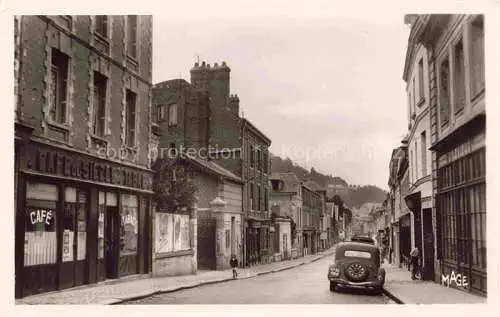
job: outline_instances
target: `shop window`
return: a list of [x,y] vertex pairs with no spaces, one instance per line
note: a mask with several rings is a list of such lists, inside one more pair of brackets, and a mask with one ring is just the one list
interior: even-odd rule
[[74,223],[76,204],[76,188],[66,188],[64,200],[65,200],[64,207],[63,220],[63,239],[62,262],[74,261],[74,251],[73,244],[75,233],[75,223]]
[[86,254],[86,225],[87,203],[87,193],[79,191],[75,188],[68,187],[65,189],[63,221],[63,232],[62,261],[65,262],[79,260],[85,260]]
[[105,219],[106,197],[105,193],[103,192],[99,192],[98,216],[98,259],[104,259],[105,241],[105,233],[104,235],[105,226],[104,219]]
[[79,192],[78,195],[77,223],[77,260],[84,260],[86,257],[86,242],[87,234],[86,230],[87,210],[87,196],[86,192]]
[[24,266],[31,266],[47,264],[55,264],[57,261],[57,244],[56,221],[56,206],[58,199],[58,190],[55,185],[32,183],[28,182],[26,190],[26,211],[25,230],[24,253]]
[[133,254],[137,254],[138,236],[138,200],[137,196],[125,194],[121,194],[121,215],[120,238],[120,256]]

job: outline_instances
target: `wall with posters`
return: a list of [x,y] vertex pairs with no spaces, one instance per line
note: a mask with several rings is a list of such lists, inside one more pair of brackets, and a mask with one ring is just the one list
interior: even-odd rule
[[193,264],[193,259],[194,253],[191,247],[190,234],[190,220],[189,215],[165,213],[161,212],[156,212],[153,222],[154,249],[153,256],[153,274],[166,276],[171,275],[176,275],[191,274],[195,272],[196,268]]

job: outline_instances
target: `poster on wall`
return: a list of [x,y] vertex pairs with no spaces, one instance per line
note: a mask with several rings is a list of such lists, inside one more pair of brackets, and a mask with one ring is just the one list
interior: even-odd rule
[[73,259],[73,250],[72,245],[73,237],[74,233],[72,231],[65,229],[63,233],[63,245],[62,260],[63,262],[72,261]]
[[174,215],[174,238],[173,236],[174,242],[174,251],[178,251],[181,250],[182,243],[181,238],[182,240],[181,231],[181,215],[176,215],[178,214]]
[[189,250],[190,246],[189,235],[190,230],[189,223],[189,215],[182,215],[163,213],[156,213],[155,230],[155,253],[164,253],[185,250]]
[[173,215],[165,213],[156,213],[156,248],[155,246],[156,253],[165,253],[173,251],[173,228],[174,230],[173,221]]
[[183,250],[187,250],[190,248],[189,233],[189,216],[185,215],[182,215],[180,219],[181,219],[181,249]]

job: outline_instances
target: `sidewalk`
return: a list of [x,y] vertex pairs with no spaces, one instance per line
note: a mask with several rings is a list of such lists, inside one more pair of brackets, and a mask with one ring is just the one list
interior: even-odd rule
[[[56,305],[67,304],[90,304],[107,305],[118,304],[125,301],[147,297],[159,293],[167,293],[209,284],[224,282],[232,280],[232,269],[221,271],[200,271],[193,275],[165,277],[151,277],[147,275],[136,276],[110,282],[105,282],[59,291],[30,296],[16,300],[16,305],[56,304]],[[325,257],[333,254],[333,248],[326,251],[292,260],[271,263],[238,270],[239,275],[238,279],[246,279],[261,275],[282,271],[313,262]]]
[[455,289],[447,287],[435,282],[430,281],[412,280],[410,272],[406,269],[391,265],[386,262],[383,267],[386,269],[386,280],[384,288],[384,293],[392,299],[399,303],[404,304],[470,304],[475,303],[484,304],[488,301],[486,298]]

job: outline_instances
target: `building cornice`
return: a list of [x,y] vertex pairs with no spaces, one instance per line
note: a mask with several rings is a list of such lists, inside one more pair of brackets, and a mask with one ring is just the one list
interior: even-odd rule
[[419,40],[429,20],[429,15],[418,15],[411,26],[411,29],[409,37],[408,42],[403,73],[402,78],[406,83],[410,72],[411,66],[413,63],[415,52],[415,47]]

